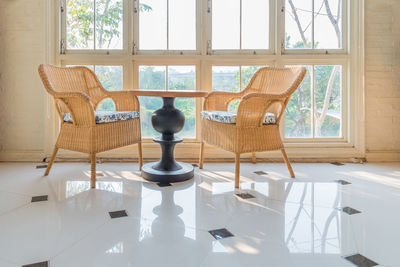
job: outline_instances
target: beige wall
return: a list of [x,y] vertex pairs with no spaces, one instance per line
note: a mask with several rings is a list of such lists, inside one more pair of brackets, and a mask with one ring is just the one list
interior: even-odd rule
[[367,157],[369,160],[392,159],[400,160],[400,16],[400,0],[366,0],[365,25],[365,72],[366,110],[366,145]]
[[39,158],[43,153],[45,141],[45,126],[46,98],[37,74],[37,66],[45,60],[45,44],[46,40],[45,23],[45,0],[0,0],[0,159],[6,160],[24,152],[22,156]]
[[[48,52],[46,50],[46,0],[0,0],[0,160],[19,159],[24,160],[28,159],[37,160],[44,156],[46,140],[46,96],[37,74],[37,66],[46,60]],[[371,160],[400,160],[400,32],[400,0],[366,0],[365,26],[366,38],[365,48],[366,54],[365,62],[366,86],[366,141],[367,157]]]

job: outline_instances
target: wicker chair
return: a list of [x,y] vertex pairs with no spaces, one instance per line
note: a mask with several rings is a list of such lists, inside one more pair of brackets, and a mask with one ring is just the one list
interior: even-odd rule
[[[280,135],[279,129],[280,121],[290,97],[300,84],[305,76],[306,69],[302,67],[286,68],[282,69],[266,67],[258,70],[251,80],[246,89],[238,93],[224,92],[211,92],[205,99],[202,115],[201,126],[200,168],[203,168],[204,158],[204,142],[216,146],[228,151],[235,153],[235,187],[239,188],[240,170],[240,154],[245,153],[252,153],[252,162],[256,162],[255,152],[275,150],[281,150],[285,162],[292,178],[296,177],[295,176],[285,151]],[[235,122],[219,120],[214,120],[206,117],[204,113],[217,113],[224,114],[224,112],[213,112],[216,111],[227,111],[229,103],[236,99],[241,99],[238,110]],[[273,119],[273,123],[266,123],[266,113],[272,113]]]
[[[64,68],[41,64],[38,69],[42,81],[48,93],[54,97],[56,108],[61,120],[61,125],[60,132],[51,158],[44,176],[48,175],[54,161],[59,148],[86,153],[90,154],[91,168],[91,188],[95,188],[96,176],[96,153],[105,151],[137,143],[138,147],[139,167],[141,168],[142,162],[141,131],[139,113],[139,103],[137,97],[126,91],[117,91],[111,92],[104,89],[99,81],[93,71],[85,67],[78,67]],[[98,118],[95,111],[99,103],[105,98],[109,98],[114,101],[117,112],[112,114],[109,121],[98,122]],[[123,115],[123,117],[116,120],[114,114]],[[69,117],[69,123],[65,116]]]

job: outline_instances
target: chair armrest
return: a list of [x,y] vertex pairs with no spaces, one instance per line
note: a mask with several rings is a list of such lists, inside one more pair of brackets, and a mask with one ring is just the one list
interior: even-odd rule
[[111,98],[114,102],[116,107],[116,111],[140,111],[140,105],[138,99],[136,95],[130,92],[130,90],[124,90],[122,91],[107,91],[107,96]]
[[250,93],[243,96],[239,105],[237,116],[237,127],[257,127],[263,125],[264,117],[267,112],[275,114],[276,125],[279,125],[281,118],[286,106],[287,102],[289,98],[287,94],[280,95],[276,94],[254,93]]
[[227,111],[229,103],[233,100],[236,99],[241,99],[244,93],[243,92],[235,93],[229,92],[215,91],[217,92],[212,92],[208,94],[204,101],[203,110],[210,110]]
[[[67,108],[71,116],[74,125],[79,126],[94,126],[95,122],[94,109],[89,97],[85,94],[81,92],[56,92],[54,96],[56,102],[61,101]],[[63,113],[59,111],[60,116],[63,121]]]

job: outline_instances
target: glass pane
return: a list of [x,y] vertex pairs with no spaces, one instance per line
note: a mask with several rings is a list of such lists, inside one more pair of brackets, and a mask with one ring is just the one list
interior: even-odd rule
[[[195,90],[196,78],[196,70],[195,66],[168,66],[168,90]],[[184,127],[181,132],[176,135],[180,137],[191,138],[195,138],[196,134],[196,98],[175,98],[175,107],[183,112],[185,116],[185,123]]]
[[312,136],[312,72],[312,66],[306,66],[307,70],[306,76],[305,76],[303,81],[300,85],[298,89],[294,92],[286,108],[285,115],[285,138],[311,138]]
[[168,8],[169,16],[168,15],[169,21],[168,25],[169,31],[168,35],[169,41],[169,50],[196,50],[196,0],[169,0],[169,10]]
[[93,23],[94,19],[94,0],[68,0],[66,7],[66,30],[67,38],[66,45],[67,49],[94,49],[94,27]]
[[212,69],[212,90],[215,91],[240,92],[240,82],[239,84],[240,76],[240,67],[238,66],[213,66]]
[[[105,89],[111,91],[119,91],[123,89],[123,66],[95,66],[95,73]],[[116,110],[114,102],[110,99],[105,99],[98,104],[97,110],[102,111],[114,111]]]
[[168,69],[168,89],[171,90],[195,90],[196,76],[195,70],[196,70],[195,66],[169,66]]
[[212,49],[240,49],[240,0],[212,0]]
[[105,89],[109,91],[121,91],[123,88],[123,67],[121,66],[102,66],[96,65],[95,68],[95,73]]
[[289,49],[297,49],[312,48],[312,0],[286,0],[285,5],[285,47]]
[[314,66],[315,100],[315,108],[316,110],[314,114],[315,127],[315,137],[342,137],[341,128],[341,120],[342,116],[341,101],[341,88],[342,70],[341,66]]
[[269,49],[269,0],[242,0],[242,49]]
[[242,66],[241,69],[241,78],[242,80],[241,87],[243,91],[247,86],[254,75],[256,71],[265,66]]
[[167,49],[167,0],[140,0],[139,5],[139,48],[143,50],[163,50]]
[[[166,89],[166,66],[139,66],[139,89]],[[140,105],[140,110],[142,133],[142,137],[153,137],[161,135],[153,129],[151,122],[152,113],[156,110],[162,107],[162,99],[159,97],[139,97]]]
[[96,0],[96,49],[122,49],[123,45],[123,22],[122,18],[123,10],[123,5],[122,0]]
[[323,0],[315,0],[315,17],[314,36],[315,48],[324,49],[337,49],[341,48],[342,25],[341,10],[342,0],[331,0],[327,1]]

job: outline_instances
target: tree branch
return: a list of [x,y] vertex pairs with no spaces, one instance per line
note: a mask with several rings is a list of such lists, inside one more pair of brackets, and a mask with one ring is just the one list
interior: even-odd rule
[[295,22],[296,22],[297,26],[303,42],[305,47],[306,45],[307,47],[307,41],[305,37],[304,32],[303,30],[297,14],[296,7],[294,5],[292,0],[288,0],[289,3],[291,7]]

